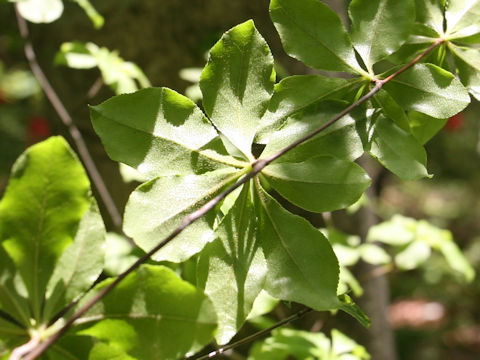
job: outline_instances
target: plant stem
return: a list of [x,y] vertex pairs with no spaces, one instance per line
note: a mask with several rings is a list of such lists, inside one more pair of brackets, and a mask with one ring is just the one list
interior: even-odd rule
[[79,154],[99,194],[114,225],[117,229],[121,229],[122,219],[120,213],[113,200],[93,160],[90,154],[87,146],[78,128],[73,121],[72,117],[67,110],[45,75],[38,62],[31,41],[28,26],[26,21],[19,13],[15,3],[15,10],[18,27],[21,35],[24,41],[24,52],[32,71],[47,97],[53,107],[66,128],[67,128],[77,148]]
[[[256,160],[251,164],[251,168],[245,170],[245,175],[233,185],[202,206],[201,208],[187,215],[179,226],[155,247],[139,259],[106,287],[101,290],[79,309],[57,332],[35,348],[23,359],[28,360],[34,360],[46,350],[62,335],[85,313],[97,302],[110,292],[114,288],[129,274],[135,270],[159,250],[168,244],[186,228],[194,222],[205,215],[225,198],[229,194],[247,182],[258,174],[263,169],[271,163],[304,142],[312,138],[334,124],[344,116],[374,96],[387,83],[417,63],[445,40],[439,39],[409,63],[385,79],[374,79],[375,85],[370,91],[327,122],[310,133],[269,157],[264,159],[261,158]],[[248,341],[254,336],[258,334],[262,335],[267,332],[292,320],[290,316],[269,328],[228,346],[229,349]],[[212,354],[214,355],[196,359],[198,360],[216,356],[220,354],[218,351],[224,351],[228,349],[225,347]]]
[[265,329],[255,333],[242,339],[238,341],[224,346],[219,349],[202,356],[198,357],[190,357],[186,359],[201,360],[210,359],[222,354],[226,351],[237,347],[241,345],[255,340],[269,333],[273,330],[290,322],[300,318],[304,315],[314,310],[305,308],[288,317]]

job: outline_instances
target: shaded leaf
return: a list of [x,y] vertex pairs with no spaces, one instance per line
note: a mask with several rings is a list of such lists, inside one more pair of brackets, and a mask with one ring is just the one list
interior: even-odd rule
[[151,178],[166,175],[187,175],[193,173],[202,173],[224,167],[231,164],[238,165],[238,161],[228,156],[221,155],[213,149],[219,149],[216,141],[217,133],[198,107],[189,99],[167,88],[149,88],[130,94],[120,95],[112,98],[99,105],[91,107],[91,117],[94,128],[100,137],[107,152],[113,160],[125,163]]
[[370,184],[370,179],[363,169],[355,163],[326,156],[315,156],[303,162],[297,163],[274,163],[265,168],[262,172],[266,177],[273,188],[289,201],[307,210],[316,212],[331,211],[343,208],[357,201]]
[[339,273],[338,261],[327,239],[316,229],[303,218],[289,213],[258,185],[257,194],[260,208],[260,222],[258,235],[262,240],[262,246],[267,262],[268,271],[265,289],[274,297],[279,299],[298,302],[318,310],[334,309],[339,307],[340,303],[336,295]]
[[62,253],[73,241],[80,221],[90,205],[90,191],[88,178],[82,166],[64,139],[60,137],[52,137],[31,147],[16,161],[12,171],[12,175],[5,194],[0,204],[0,243],[14,263],[26,287],[34,318],[41,321],[41,311],[47,288],[47,284]]
[[[77,325],[82,325],[77,334],[93,336],[115,349],[127,353],[131,358],[144,360],[155,359],[176,359],[184,357],[188,353],[193,353],[199,350],[212,339],[216,324],[216,318],[213,306],[206,296],[192,285],[182,280],[171,270],[163,266],[143,265],[135,272],[130,274],[100,301],[82,318],[78,320]],[[113,280],[106,280],[95,287],[91,295],[102,289]],[[104,359],[100,355],[94,359]]]
[[447,121],[447,119],[440,119],[434,118],[424,114],[414,111],[410,111],[408,115],[408,120],[410,124],[410,130],[411,134],[415,137],[420,144],[424,144],[428,141],[443,128]]
[[412,135],[404,131],[398,127],[392,122],[381,116],[377,120],[375,127],[375,131],[370,151],[371,155],[378,159],[380,163],[396,175],[405,180],[414,180],[429,176],[426,167],[427,156],[425,150]]
[[199,256],[197,272],[198,276],[197,284],[201,288],[205,289],[205,293],[212,299],[218,318],[218,328],[216,337],[218,344],[225,344],[236,334],[245,321],[253,305],[263,286],[267,270],[264,256],[260,244],[260,238],[256,237],[257,225],[255,210],[252,202],[249,185],[245,185],[232,208],[219,225],[215,232],[216,240],[206,246]]
[[424,113],[430,116],[441,119],[447,118],[456,114],[462,110],[469,104],[470,100],[467,91],[453,74],[434,65],[430,64],[417,64],[412,67],[389,82],[384,85],[384,89],[404,108],[408,110],[413,110]]
[[415,11],[414,0],[354,0],[350,3],[349,12],[352,23],[351,35],[353,44],[365,63],[368,69],[372,72],[372,66],[380,60],[398,50],[403,43],[408,39],[415,20]]
[[[144,251],[148,252],[180,225],[184,217],[198,209],[217,194],[221,189],[230,184],[241,175],[234,168],[229,168],[198,175],[175,176],[156,178],[140,186],[131,194],[125,210],[124,223],[124,230]],[[153,258],[158,261],[164,261],[181,262],[200,251],[209,242],[213,241],[213,222],[216,214],[209,213],[192,224],[171,242],[154,255]]]
[[394,121],[396,125],[408,133],[410,129],[409,120],[405,112],[386,91],[382,89],[374,95],[374,99],[382,109],[382,110],[386,117]]
[[201,75],[200,84],[203,95],[203,104],[206,112],[219,131],[225,135],[231,143],[243,152],[247,159],[252,158],[251,147],[258,123],[266,110],[273,90],[275,75],[273,68],[273,59],[267,44],[255,28],[254,23],[250,20],[233,28],[224,34],[218,43],[211,49],[209,60]]
[[357,63],[352,45],[347,33],[338,15],[325,4],[317,0],[271,0],[270,5],[270,12],[272,20],[280,36],[284,48],[288,54],[310,66],[319,69],[357,73],[365,73]]

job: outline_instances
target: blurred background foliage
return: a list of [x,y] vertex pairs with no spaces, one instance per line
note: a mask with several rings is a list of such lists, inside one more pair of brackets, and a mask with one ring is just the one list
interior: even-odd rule
[[[480,352],[480,281],[467,282],[480,267],[480,105],[474,101],[464,112],[449,120],[443,130],[427,144],[429,172],[436,175],[431,179],[405,183],[385,170],[372,165],[376,180],[373,197],[360,203],[356,208],[322,216],[303,213],[312,223],[328,232],[343,266],[342,275],[343,285],[358,297],[363,293],[362,285],[370,277],[388,276],[392,301],[385,315],[394,329],[398,358],[412,360],[477,359]],[[79,5],[65,0],[63,14],[58,20],[48,24],[29,24],[33,43],[40,64],[81,131],[100,171],[119,208],[123,209],[129,194],[136,185],[136,174],[112,162],[106,155],[90,124],[87,104],[97,104],[115,94],[146,86],[165,86],[198,99],[198,91],[195,87],[198,71],[205,63],[205,54],[224,31],[251,17],[273,50],[279,75],[309,73],[313,72],[284,53],[268,14],[268,0],[99,0],[91,2],[105,20],[103,27],[96,29]],[[37,84],[24,57],[23,41],[18,31],[13,5],[3,0],[0,4],[0,196],[4,191],[12,163],[26,147],[53,134],[69,135]],[[321,358],[322,350],[332,355],[331,359],[368,359],[363,347],[344,339],[345,334],[362,345],[369,334],[344,315],[311,313],[294,323],[294,328],[329,334],[332,329],[332,341],[323,335],[285,329],[278,330],[252,347],[244,345],[228,355],[232,358],[266,359],[271,358]],[[414,249],[406,258],[416,263],[407,265],[397,257],[406,247],[406,243],[390,247],[375,242],[361,243],[360,219],[354,215],[360,206],[368,208],[378,221],[386,221],[399,214],[395,219],[420,227],[424,219],[437,235],[430,235],[429,239],[452,238],[465,255],[467,262],[451,248],[442,249],[442,245]],[[260,328],[264,328],[296,310],[296,305],[271,303],[267,298],[265,307],[268,314],[252,319],[236,337],[241,338]],[[108,261],[107,273],[116,274],[138,256],[126,240],[112,233],[109,244],[116,250]],[[344,15],[347,2],[331,0],[326,2]],[[356,266],[360,260],[377,266],[366,273]],[[349,357],[343,357],[338,344],[347,344]],[[184,276],[188,280],[189,262],[181,266]],[[456,254],[462,259],[451,262],[448,258]],[[371,240],[383,240],[377,233]],[[108,216],[104,214],[107,226],[111,227]],[[102,25],[97,16],[95,25]],[[400,230],[390,228],[396,235]]]

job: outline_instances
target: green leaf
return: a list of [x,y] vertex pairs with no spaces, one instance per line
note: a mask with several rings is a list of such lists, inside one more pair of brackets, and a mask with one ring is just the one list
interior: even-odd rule
[[250,20],[233,28],[224,34],[218,43],[211,49],[209,60],[201,76],[200,85],[203,95],[203,104],[206,112],[219,131],[225,135],[231,143],[243,152],[247,159],[252,159],[251,147],[259,121],[266,110],[273,90],[275,75],[273,68],[273,58],[267,44],[255,28],[254,23]]
[[469,104],[470,99],[466,90],[453,74],[434,65],[430,64],[417,64],[412,67],[389,82],[384,85],[384,89],[404,108],[408,110],[413,110],[424,113],[430,116],[441,119],[447,118],[456,114],[465,108]]
[[447,30],[447,35],[449,39],[468,37],[480,33],[480,0],[450,0],[446,8],[445,15]]
[[198,107],[189,99],[167,88],[148,88],[132,94],[127,94],[114,97],[97,106],[91,107],[91,117],[94,128],[99,135],[109,156],[114,160],[122,162],[138,170],[149,177],[168,175],[187,175],[193,173],[202,173],[232,165],[236,166],[239,162],[228,156],[221,155],[214,149],[218,150],[217,133]]
[[412,135],[404,131],[398,127],[392,122],[380,115],[375,125],[375,130],[370,150],[370,154],[379,160],[379,162],[396,175],[405,180],[414,180],[429,176],[426,167],[427,156],[425,150]]
[[425,243],[432,247],[434,250],[439,251],[445,258],[450,267],[464,276],[466,281],[471,282],[475,276],[475,271],[457,245],[454,240],[451,232],[434,226],[424,220],[417,221],[417,228],[415,234],[417,240]]
[[352,162],[325,156],[315,156],[303,162],[297,163],[274,163],[265,168],[262,172],[266,177],[273,188],[289,201],[307,210],[317,212],[331,211],[343,208],[357,201],[370,184],[370,179],[361,167]]
[[352,23],[351,35],[353,44],[365,63],[368,69],[373,72],[372,67],[373,65],[399,49],[402,44],[408,39],[415,20],[415,11],[414,0],[354,0],[350,3],[349,12]]
[[251,310],[247,317],[247,320],[252,321],[253,319],[261,317],[266,314],[272,311],[278,304],[279,300],[274,298],[270,295],[264,290],[262,290],[257,297],[254,302]]
[[257,184],[257,193],[260,209],[259,219],[260,223],[258,236],[262,239],[262,246],[267,262],[268,269],[265,289],[272,296],[279,299],[298,302],[318,310],[336,309],[341,305],[336,295],[339,274],[339,268],[337,259],[328,241],[322,234],[303,218],[290,213],[284,208]]
[[349,81],[339,78],[326,77],[321,75],[295,75],[282,79],[279,83],[275,85],[274,92],[270,101],[268,109],[261,121],[260,129],[257,133],[256,141],[260,143],[268,143],[269,137],[274,134],[276,129],[280,127],[289,117],[301,112],[312,105],[341,94],[359,83],[358,79]]
[[390,256],[384,249],[377,245],[369,243],[361,245],[358,249],[362,259],[366,262],[375,265],[382,265],[389,264],[393,261]]
[[34,23],[50,23],[58,19],[62,15],[64,7],[62,0],[17,0],[17,6],[18,10],[22,17]]
[[341,301],[341,305],[339,308],[353,317],[361,324],[365,327],[368,328],[370,325],[370,320],[366,314],[356,305],[348,295],[344,294],[339,296],[339,300]]
[[332,329],[331,334],[331,341],[324,333],[314,333],[306,331],[284,328],[273,330],[272,336],[266,339],[261,342],[257,342],[252,348],[249,355],[248,360],[274,360],[297,359],[346,360],[354,360],[371,359],[363,346],[359,345],[354,341],[336,329]]
[[395,256],[395,263],[397,267],[403,270],[411,270],[417,268],[425,262],[430,257],[431,253],[431,249],[429,245],[423,242],[419,241],[413,241],[404,249]]
[[96,67],[98,64],[97,60],[91,53],[85,44],[81,42],[66,42],[61,44],[60,50],[55,56],[54,61],[55,65],[62,65],[77,69],[88,69]]
[[352,45],[347,33],[338,15],[325,4],[318,0],[271,0],[270,5],[270,12],[272,20],[280,36],[283,46],[288,54],[310,66],[319,69],[357,73],[365,73],[357,63]]
[[409,120],[405,112],[386,91],[382,89],[374,95],[374,99],[378,104],[381,108],[386,117],[394,121],[396,125],[406,132],[410,132]]
[[[161,359],[165,360],[183,358],[185,354],[191,354],[199,350],[213,338],[213,334],[216,327],[216,318],[213,306],[206,296],[192,285],[182,280],[171,270],[163,266],[149,265],[143,265],[135,272],[130,274],[81,318],[76,323],[82,327],[77,334],[93,336],[115,349],[127,353],[131,358],[144,360],[155,359]],[[103,282],[96,286],[92,292],[92,296],[97,292],[106,287],[112,279]],[[99,356],[94,359],[105,359]]]
[[255,211],[251,197],[251,188],[248,184],[243,187],[242,192],[237,199],[234,205],[219,225],[215,232],[217,239],[210,244],[200,253],[197,270],[198,278],[197,283],[212,300],[218,317],[218,329],[216,335],[216,339],[219,344],[225,344],[235,335],[245,321],[253,305],[263,286],[267,270],[264,256],[260,244],[260,238],[256,236],[257,226]]
[[416,6],[416,22],[426,25],[435,31],[437,35],[443,34],[444,30],[443,28],[444,16],[444,0],[415,0]]
[[424,114],[414,111],[410,111],[408,115],[408,120],[410,123],[410,132],[417,140],[422,145],[429,141],[431,138],[443,128],[447,121],[447,119],[440,119],[434,118]]
[[473,96],[478,100],[480,100],[480,55],[478,49],[458,46],[449,43],[449,49],[453,52],[455,64],[457,68],[458,74],[462,82]]
[[392,219],[373,226],[368,230],[367,241],[372,242],[377,241],[394,246],[403,246],[413,241],[416,228],[416,221],[413,219],[404,217],[396,214]]
[[57,312],[88,290],[97,279],[101,273],[103,269],[105,253],[105,229],[102,218],[95,200],[91,198],[90,207],[81,220],[74,241],[62,254],[47,285],[47,298],[44,311],[44,320],[48,321]]
[[42,307],[47,289],[47,284],[62,253],[73,241],[80,221],[89,207],[90,201],[90,190],[88,178],[80,163],[64,139],[60,137],[53,137],[29,148],[15,163],[7,190],[0,204],[0,243],[14,263],[21,276],[26,287],[34,318],[40,321]]
[[90,42],[86,43],[76,42],[68,42],[62,44],[60,50],[55,57],[55,63],[58,65],[65,65],[73,68],[82,69],[87,69],[97,66],[101,72],[103,83],[111,87],[116,94],[130,93],[139,89],[139,86],[143,88],[152,86],[143,72],[136,64],[126,61],[120,57],[116,51],[111,51],[104,47],[100,47]]
[[[133,238],[137,245],[147,252],[153,248],[181,224],[182,220],[193,211],[197,210],[225,187],[235,181],[241,174],[236,169],[228,168],[199,175],[176,176],[156,178],[140,186],[131,194],[125,210],[124,223],[124,230],[127,235]],[[156,261],[163,261],[182,262],[202,250],[205,245],[213,240],[213,224],[215,217],[215,213],[209,213],[192,224],[171,242],[153,256]]]
[[105,262],[104,271],[111,276],[116,276],[120,274],[133,264],[137,260],[138,260],[143,253],[138,247],[134,247],[124,236],[112,232],[106,234],[106,247],[108,250],[105,255]]
[[14,320],[26,328],[30,327],[31,311],[31,307],[27,299],[28,297],[27,291],[23,282],[20,276],[16,270],[15,265],[6,252],[4,248],[0,245],[0,257],[2,260],[0,263],[0,310],[6,313]]
[[[348,160],[353,160],[361,156],[364,152],[361,140],[356,129],[356,125],[355,114],[348,114],[334,124],[312,138],[304,142],[277,160],[277,162],[301,162],[317,155],[326,155]],[[273,133],[268,144],[262,153],[261,157],[266,158],[305,136],[326,123],[343,110],[347,105],[346,103],[337,101],[320,102],[308,107],[304,110],[296,113],[293,117],[289,118],[282,126]]]
[[92,22],[94,26],[94,27],[98,29],[102,27],[104,23],[104,19],[96,10],[92,5],[89,0],[72,0],[75,2],[83,9]]

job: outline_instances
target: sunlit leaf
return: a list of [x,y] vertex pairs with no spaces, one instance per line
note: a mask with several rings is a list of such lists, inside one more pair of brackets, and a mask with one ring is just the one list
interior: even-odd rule
[[[122,351],[132,358],[145,360],[154,359],[162,359],[166,360],[182,358],[188,353],[193,353],[199,350],[213,338],[213,333],[216,327],[216,318],[213,306],[206,296],[192,285],[182,280],[171,270],[163,266],[143,265],[135,272],[130,274],[116,287],[100,301],[82,318],[76,323],[84,328],[77,333],[95,337],[118,351]],[[92,295],[109,284],[113,280],[107,280],[94,287]],[[104,359],[99,356],[94,359]]]
[[50,23],[58,19],[62,15],[64,7],[62,0],[22,0],[17,2],[17,6],[18,10],[22,17],[34,23]]
[[7,190],[0,204],[0,243],[17,268],[28,292],[28,297],[31,304],[33,315],[37,320],[41,320],[41,311],[45,298],[48,282],[62,253],[74,240],[78,225],[90,205],[89,181],[82,166],[64,139],[60,137],[53,137],[29,148],[15,163]]
[[219,225],[215,232],[216,240],[206,246],[199,256],[197,272],[198,280],[198,286],[205,289],[205,293],[212,299],[218,318],[218,328],[216,337],[218,344],[225,344],[236,334],[245,321],[253,305],[263,286],[267,270],[264,256],[260,243],[261,239],[256,236],[257,228],[256,216],[250,193],[250,186],[246,185],[237,199],[234,205]]
[[462,82],[473,96],[478,100],[480,100],[480,55],[478,49],[458,46],[449,43],[449,48],[454,55],[454,59],[458,72],[458,74]]
[[[124,225],[124,231],[144,250],[148,252],[180,225],[184,217],[198,209],[226,186],[232,183],[241,174],[236,174],[236,169],[228,168],[199,175],[176,176],[156,178],[140,186],[131,194],[125,210]],[[209,213],[188,227],[175,239],[154,255],[153,259],[177,262],[184,261],[201,250],[206,244],[214,239],[213,231],[214,213]]]
[[97,280],[103,269],[105,253],[105,228],[96,202],[92,199],[90,205],[90,207],[81,220],[73,243],[63,252],[47,285],[47,299],[45,303],[44,316],[45,320],[49,320],[57,312],[88,290],[93,283]]
[[220,149],[217,141],[217,133],[198,107],[189,99],[167,88],[148,88],[132,94],[127,94],[114,97],[99,105],[91,107],[91,118],[95,129],[101,138],[107,152],[112,159],[125,163],[151,178],[163,175],[186,175],[194,173],[202,173],[231,165],[237,165],[239,162],[229,156],[221,155],[214,149]]
[[480,33],[480,0],[452,0],[447,3],[445,14],[446,24],[447,28],[446,32],[450,38],[461,38],[471,36]]
[[435,31],[439,35],[443,33],[444,11],[444,0],[415,0],[416,6],[416,14],[417,22],[426,25]]
[[247,21],[226,32],[217,44],[211,49],[209,60],[202,73],[200,84],[203,95],[203,104],[207,114],[215,125],[247,158],[251,158],[251,146],[260,119],[266,110],[271,95],[273,91],[274,80],[273,59],[267,44],[256,29],[252,21]]

